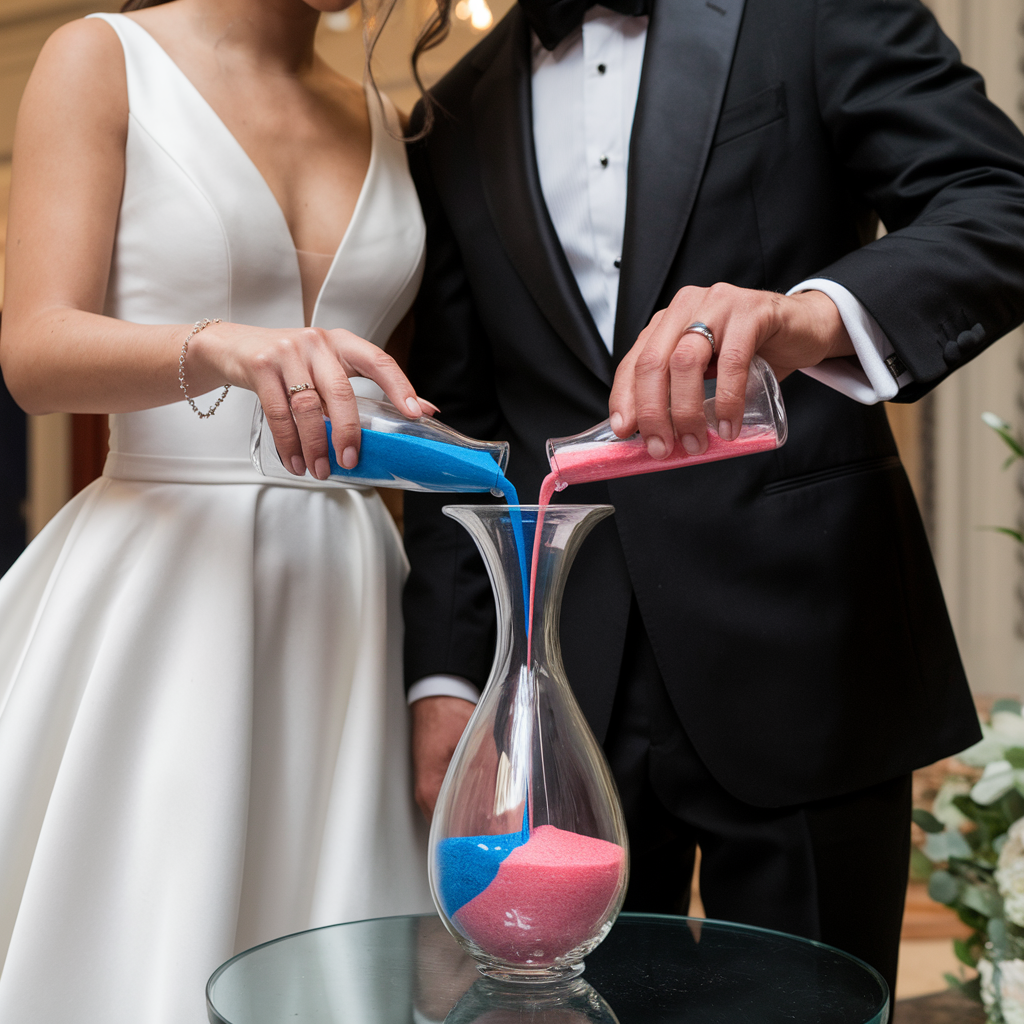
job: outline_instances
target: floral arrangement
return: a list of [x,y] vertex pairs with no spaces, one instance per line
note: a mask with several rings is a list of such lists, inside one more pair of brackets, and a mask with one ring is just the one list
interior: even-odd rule
[[978,970],[978,977],[967,983],[949,974],[946,980],[965,994],[984,1003],[991,1024],[1024,1024],[1024,722],[1019,701],[999,701],[994,705],[990,724],[983,724],[983,740],[957,757],[966,765],[984,770],[975,783],[966,777],[954,776],[944,780],[930,812],[915,808],[914,821],[928,834],[922,852],[933,867],[929,880],[929,896],[955,910],[962,921],[973,930],[969,938],[954,940],[957,959]]
[[[960,775],[947,778],[939,789],[931,812],[918,808],[913,811],[914,820],[927,834],[922,852],[929,867],[929,895],[937,901],[951,907],[972,931],[970,937],[953,941],[957,959],[978,970],[978,976],[968,982],[947,973],[947,982],[984,1005],[989,1024],[1024,1024],[1024,720],[1018,700],[1001,700],[994,703],[989,724],[982,724],[983,739],[957,757],[960,762],[975,770],[975,778]],[[1010,426],[992,413],[984,413],[983,419],[1011,449],[1004,468],[1024,457],[1024,445],[1012,434]],[[1001,527],[995,528],[1024,546],[1024,533]]]

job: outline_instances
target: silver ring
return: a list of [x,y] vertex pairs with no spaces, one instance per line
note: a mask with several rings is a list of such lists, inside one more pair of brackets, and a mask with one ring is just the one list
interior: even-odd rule
[[308,390],[314,389],[314,386],[310,383],[304,383],[289,387],[288,392],[291,397],[298,393]]
[[704,322],[694,322],[685,329],[683,334],[693,333],[697,333],[705,337],[711,347],[713,357],[716,352],[716,342],[712,331]]

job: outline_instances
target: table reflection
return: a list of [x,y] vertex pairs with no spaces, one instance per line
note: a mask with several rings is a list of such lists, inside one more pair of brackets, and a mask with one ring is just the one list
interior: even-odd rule
[[608,1003],[592,986],[581,978],[535,987],[515,986],[483,978],[474,983],[445,1018],[444,1024],[620,1024]]
[[481,977],[474,963],[434,916],[381,919],[319,929],[283,938],[240,955],[216,972],[207,990],[212,1024],[461,1024],[732,1024],[741,1020],[764,1024],[887,1024],[889,996],[879,975],[859,962],[831,948],[776,933],[713,922],[624,914],[601,946],[587,957],[586,973],[579,978],[544,985],[503,983]]

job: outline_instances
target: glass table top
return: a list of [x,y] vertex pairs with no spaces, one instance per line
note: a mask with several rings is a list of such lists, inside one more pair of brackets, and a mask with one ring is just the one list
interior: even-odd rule
[[585,974],[569,983],[503,985],[482,977],[436,916],[393,917],[327,927],[285,937],[237,955],[214,973],[206,990],[212,1024],[565,1024],[776,1024],[887,1024],[890,998],[883,978],[864,963],[830,947],[768,930],[688,918],[622,913],[606,940],[587,958]]

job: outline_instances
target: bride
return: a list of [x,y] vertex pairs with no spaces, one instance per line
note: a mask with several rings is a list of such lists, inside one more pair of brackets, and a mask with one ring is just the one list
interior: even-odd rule
[[[374,491],[330,487],[321,402],[334,422],[338,461],[352,467],[359,456],[355,393],[384,393],[411,418],[430,411],[383,347],[410,308],[421,274],[425,230],[391,106],[328,68],[312,50],[319,12],[345,8],[352,0],[175,0],[164,5],[70,23],[48,40],[24,96],[16,133],[1,358],[7,386],[27,412],[111,412],[111,451],[103,476],[61,510],[0,583],[0,960],[0,1022],[201,1024],[205,979],[232,952],[286,933],[331,922],[429,909],[422,827],[411,798],[401,664],[400,589],[406,569],[396,529]],[[293,481],[257,477],[247,457],[248,430],[258,395]]]

